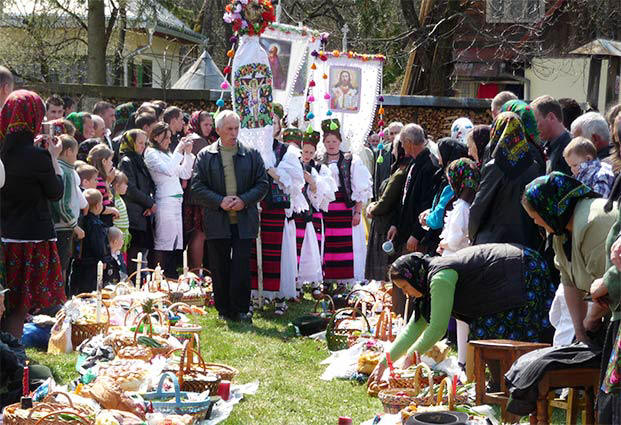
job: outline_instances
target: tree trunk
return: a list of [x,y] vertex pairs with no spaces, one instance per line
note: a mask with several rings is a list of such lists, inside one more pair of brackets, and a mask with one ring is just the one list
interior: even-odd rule
[[119,16],[119,20],[118,25],[120,26],[119,30],[119,34],[117,46],[115,50],[114,63],[114,75],[115,77],[114,84],[118,86],[124,86],[124,73],[122,59],[123,61],[123,53],[125,44],[126,34],[127,20],[126,5],[123,1],[120,5]]
[[88,0],[88,82],[92,84],[97,84],[106,85],[106,41],[104,36],[106,31],[105,22],[105,8],[103,0]]

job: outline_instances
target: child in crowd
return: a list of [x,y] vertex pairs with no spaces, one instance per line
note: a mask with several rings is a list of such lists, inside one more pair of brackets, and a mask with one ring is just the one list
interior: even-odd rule
[[58,158],[58,162],[62,172],[63,190],[63,197],[58,201],[52,202],[52,216],[54,221],[57,240],[57,244],[63,276],[63,280],[67,283],[67,271],[73,250],[73,238],[80,240],[84,238],[84,231],[77,225],[83,209],[87,208],[88,204],[80,189],[80,178],[75,169],[75,162],[77,158],[78,145],[76,140],[71,136],[64,134],[59,136],[62,143],[62,150]]
[[79,176],[80,180],[80,187],[83,191],[89,189],[97,189],[97,182],[98,172],[96,168],[88,164],[84,163],[80,161],[76,161],[76,170]]
[[126,175],[119,170],[115,170],[115,176],[112,181],[112,185],[114,193],[114,205],[119,213],[119,217],[113,220],[113,225],[121,231],[123,235],[123,244],[121,249],[121,253],[126,254],[131,238],[129,230],[129,218],[126,205],[122,197],[122,196],[126,195],[128,187],[128,179]]
[[83,218],[81,227],[83,228],[86,234],[82,244],[81,258],[77,259],[73,262],[70,284],[71,295],[75,295],[96,290],[97,286],[97,264],[100,260],[105,264],[110,264],[112,261],[106,227],[99,217],[103,209],[103,197],[97,189],[90,188],[84,191],[84,195],[88,203],[88,214]]
[[480,173],[475,162],[467,158],[461,158],[450,163],[447,169],[447,179],[454,193],[452,204],[452,209],[447,208],[444,227],[440,237],[440,243],[438,248],[438,252],[445,256],[453,255],[459,250],[470,246],[471,242],[468,236],[469,210],[475,196],[480,180]]
[[592,189],[603,197],[607,199],[611,191],[615,178],[611,165],[600,161],[597,156],[597,150],[594,144],[590,140],[583,137],[576,137],[566,146],[563,152],[564,159],[570,167],[573,175],[584,184]]
[[107,266],[104,275],[104,284],[110,284],[117,283],[126,279],[127,277],[127,268],[121,250],[124,243],[124,233],[118,228],[113,226],[108,229],[108,239],[112,260]]
[[104,144],[98,144],[90,150],[87,160],[89,164],[96,168],[98,172],[96,188],[102,193],[104,210],[103,210],[101,219],[107,227],[111,227],[113,223],[113,218],[118,218],[119,214],[117,209],[113,207],[113,197],[110,191],[110,184],[115,177],[113,161],[114,152]]

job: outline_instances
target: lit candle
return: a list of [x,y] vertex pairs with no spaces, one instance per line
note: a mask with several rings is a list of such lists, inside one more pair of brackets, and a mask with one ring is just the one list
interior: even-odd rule
[[96,313],[96,322],[100,324],[101,313],[101,309],[102,295],[101,291],[103,279],[103,264],[100,260],[97,265],[97,290]]
[[137,256],[137,264],[136,283],[136,287],[139,288],[140,288],[141,284],[141,278],[142,258],[142,252],[139,252]]

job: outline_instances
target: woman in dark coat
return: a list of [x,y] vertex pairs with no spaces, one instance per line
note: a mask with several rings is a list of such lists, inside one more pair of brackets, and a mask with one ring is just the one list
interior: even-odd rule
[[392,145],[396,160],[393,164],[390,178],[384,181],[380,187],[381,196],[378,200],[369,204],[366,211],[367,217],[372,218],[366,257],[365,274],[366,279],[371,280],[386,281],[389,264],[394,260],[394,256],[383,252],[382,245],[387,239],[387,233],[402,194],[406,176],[406,171],[411,159],[407,157],[400,141],[395,141]]
[[526,185],[541,174],[541,166],[533,159],[529,142],[526,139],[522,124],[518,116],[511,112],[503,112],[496,117],[492,127],[490,142],[488,146],[492,158],[483,166],[481,184],[470,210],[469,235],[473,245],[489,243],[518,243],[539,250],[543,249],[543,236],[527,214],[521,207],[521,199]]
[[155,185],[144,162],[143,155],[146,147],[147,137],[145,132],[138,129],[126,131],[122,136],[120,148],[121,158],[118,167],[128,178],[128,186],[127,193],[123,197],[126,204],[129,218],[129,229],[131,236],[131,242],[128,251],[128,274],[133,273],[136,269],[136,264],[133,260],[139,252],[153,249],[153,240],[152,217],[155,212],[156,206],[153,196],[155,192]]
[[38,147],[34,145],[35,136],[39,134],[45,111],[43,101],[36,93],[20,89],[9,96],[0,113],[0,139],[2,143],[2,158],[6,172],[6,182],[1,191],[1,211],[3,250],[6,267],[7,297],[7,310],[2,329],[21,339],[24,321],[28,311],[61,305],[65,302],[65,292],[49,201],[59,200],[63,193],[61,170],[56,160],[62,147],[60,140],[41,137]]
[[[465,248],[456,256],[430,258],[417,253],[402,256],[393,263],[389,271],[392,283],[414,298],[414,312],[407,325],[390,347],[390,358],[394,362],[407,353],[406,367],[412,364],[415,352],[422,355],[444,336],[451,315],[469,323],[471,336],[475,339],[508,339],[531,342],[544,340],[551,327],[547,315],[557,286],[550,278],[547,264],[537,252],[518,244],[486,244]],[[371,380],[380,380],[387,364],[384,359],[378,366],[371,376]]]

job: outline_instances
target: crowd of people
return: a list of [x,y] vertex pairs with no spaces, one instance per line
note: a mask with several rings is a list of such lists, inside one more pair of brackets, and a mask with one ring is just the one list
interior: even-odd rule
[[[307,283],[315,297],[321,297],[322,282],[345,286],[372,280],[393,281],[393,309],[411,319],[390,350],[393,362],[407,353],[406,363],[414,361],[413,353],[423,353],[454,326],[460,363],[465,363],[467,339],[505,338],[526,341],[552,341],[557,345],[595,340],[598,332],[605,334],[602,380],[618,330],[621,295],[621,245],[618,203],[621,193],[621,104],[605,113],[585,112],[576,101],[542,96],[528,103],[509,92],[500,92],[491,103],[492,122],[475,125],[467,118],[458,118],[448,130],[452,136],[433,140],[420,124],[392,122],[386,129],[384,141],[373,132],[360,150],[344,152],[340,120],[329,116],[318,129],[284,128],[283,106],[273,104],[274,134],[271,152],[267,156],[239,142],[240,118],[233,110],[187,112],[159,100],[116,105],[99,100],[90,111],[76,111],[73,100],[54,95],[44,100],[34,92],[14,89],[12,73],[0,66],[0,186],[2,280],[8,290],[2,329],[19,339],[28,313],[58,308],[68,297],[97,289],[97,263],[104,262],[104,283],[119,282],[136,271],[140,257],[151,267],[160,266],[167,277],[176,278],[181,272],[182,251],[187,250],[189,269],[207,268],[212,272],[215,306],[221,319],[249,322],[266,299],[277,316],[287,313],[287,303],[299,300]],[[604,393],[600,398],[600,418],[618,418],[621,413],[617,400]],[[379,379],[387,362],[381,362],[371,378]],[[567,312],[551,319],[550,310]]]

